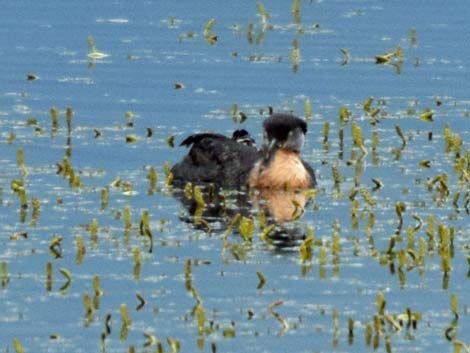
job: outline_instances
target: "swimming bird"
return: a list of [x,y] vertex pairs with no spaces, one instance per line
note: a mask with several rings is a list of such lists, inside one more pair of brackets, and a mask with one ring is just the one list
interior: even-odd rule
[[174,165],[171,171],[173,175],[173,182],[180,185],[187,182],[198,183],[212,183],[222,186],[239,188],[243,187],[263,189],[301,189],[312,188],[316,186],[316,181],[313,169],[304,161],[300,157],[301,148],[303,147],[307,130],[307,123],[294,115],[281,113],[273,113],[263,123],[263,145],[261,149],[257,149],[255,142],[246,130],[236,130],[231,137],[213,133],[200,133],[192,135],[183,140],[180,145],[190,147],[189,153],[184,157],[182,161]]

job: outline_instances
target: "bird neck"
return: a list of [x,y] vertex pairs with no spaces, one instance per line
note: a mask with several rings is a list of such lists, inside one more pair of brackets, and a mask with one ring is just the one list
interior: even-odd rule
[[248,182],[250,187],[276,189],[296,189],[309,188],[311,184],[310,176],[299,156],[299,152],[285,149],[278,149],[270,156],[269,160],[266,160],[257,162],[250,174]]
[[280,158],[300,158],[300,152],[293,150],[280,147],[276,147],[272,149],[264,151],[264,158],[263,162],[265,166],[269,165],[277,156],[278,160]]
[[293,150],[289,149],[281,148],[276,151],[275,156],[277,155],[279,159],[280,158],[295,158],[300,159],[300,152],[298,151]]

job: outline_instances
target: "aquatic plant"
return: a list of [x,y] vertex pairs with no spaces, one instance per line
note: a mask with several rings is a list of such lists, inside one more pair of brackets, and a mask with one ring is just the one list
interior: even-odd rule
[[22,345],[20,341],[16,338],[14,338],[13,341],[13,345],[16,353],[24,353],[24,350]]
[[297,24],[300,24],[301,20],[300,15],[300,9],[301,1],[299,0],[293,0],[293,2],[291,10],[293,18],[293,22]]
[[294,39],[292,42],[292,47],[290,55],[290,59],[292,67],[292,71],[295,73],[297,72],[299,68],[300,58],[300,47],[298,39]]
[[4,261],[2,261],[1,266],[1,280],[2,288],[5,288],[7,284],[9,281],[8,270],[8,266],[6,262]]
[[278,334],[278,336],[281,336],[286,333],[289,329],[289,324],[287,320],[280,314],[276,311],[273,309],[285,303],[281,300],[276,300],[269,305],[268,308],[269,313],[281,324],[281,329]]
[[257,8],[259,16],[260,16],[263,30],[264,30],[267,28],[268,24],[269,17],[270,17],[268,12],[266,11],[265,7],[261,1],[258,1],[257,4]]
[[93,60],[99,60],[108,57],[109,55],[105,53],[101,52],[100,52],[97,50],[94,38],[92,36],[88,36],[87,41],[89,49],[89,53],[87,54],[88,58],[92,59]]
[[351,58],[351,56],[350,51],[346,48],[340,48],[340,50],[343,55],[342,62],[341,60],[341,65],[346,65],[350,62]]
[[209,45],[213,45],[217,43],[218,39],[218,36],[212,31],[216,21],[214,18],[210,18],[212,19],[208,20],[204,27],[203,34],[203,36],[206,41]]

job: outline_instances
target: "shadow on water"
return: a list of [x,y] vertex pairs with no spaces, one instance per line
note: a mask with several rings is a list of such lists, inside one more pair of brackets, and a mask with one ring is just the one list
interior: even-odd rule
[[197,229],[212,233],[223,233],[236,224],[240,217],[259,220],[260,230],[266,230],[266,240],[273,245],[275,251],[289,251],[299,245],[306,237],[305,227],[301,220],[305,210],[313,196],[310,190],[301,190],[295,191],[266,189],[262,190],[228,190],[211,184],[201,187],[202,195],[205,201],[203,205],[194,197],[192,192],[180,188],[174,190],[173,196],[180,201],[184,208],[183,213],[179,215],[180,220]]

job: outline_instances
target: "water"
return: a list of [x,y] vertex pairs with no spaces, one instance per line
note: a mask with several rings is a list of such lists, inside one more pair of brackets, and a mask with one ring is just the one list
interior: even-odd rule
[[[0,351],[14,351],[13,340],[18,339],[26,351],[53,352],[128,351],[132,345],[139,351],[156,351],[157,346],[145,346],[152,334],[171,352],[167,337],[179,340],[182,352],[279,352],[293,350],[303,352],[361,352],[374,350],[374,337],[368,346],[364,335],[377,313],[377,295],[382,291],[386,300],[385,313],[398,319],[408,309],[421,315],[416,328],[395,329],[386,321],[375,350],[386,351],[389,338],[392,352],[452,351],[455,341],[470,343],[468,307],[468,213],[465,207],[470,183],[455,170],[455,150],[446,152],[445,125],[462,139],[461,156],[469,149],[468,47],[466,43],[470,5],[457,1],[378,2],[380,1],[301,1],[300,24],[294,23],[290,3],[272,1],[263,3],[270,16],[264,28],[255,3],[173,2],[9,2],[2,5],[0,53],[0,185],[1,263],[8,268],[0,292]],[[232,119],[233,103],[249,117],[242,125],[260,141],[262,121],[270,107],[304,116],[307,97],[313,112],[303,156],[315,169],[320,186],[299,220],[280,225],[287,228],[292,240],[269,245],[260,238],[257,209],[243,195],[231,197],[223,214],[212,214],[207,224],[195,224],[180,193],[165,184],[164,163],[176,163],[187,151],[167,144],[168,137],[174,136],[176,146],[189,133],[208,130],[229,133],[241,125]],[[235,227],[223,243],[225,229],[236,212],[254,213],[255,233],[251,244],[244,241]],[[454,230],[450,272],[443,276],[438,223]],[[385,254],[400,222],[394,205],[404,202],[403,225],[393,251],[406,253],[406,265],[400,267],[397,255],[391,267]],[[399,45],[405,58],[399,67],[375,64],[375,56],[392,51]],[[302,265],[298,247],[310,228],[314,230],[313,260]],[[69,178],[56,173],[66,155],[83,185],[71,188]],[[360,125],[368,154],[362,159],[351,138],[351,121]],[[93,278],[99,276],[102,293],[92,314],[87,316],[83,296],[95,297]],[[148,209],[154,244],[139,234],[139,222],[144,211]],[[29,207],[22,210],[18,195],[11,190],[11,180],[23,180]],[[338,111],[344,106],[353,114],[344,129],[343,150],[340,146]],[[93,36],[98,50],[109,56],[93,61],[88,58],[87,37]],[[216,20],[211,32],[217,35],[217,44],[208,45],[202,31],[211,17]],[[357,191],[358,225],[351,218],[354,178],[365,191]],[[199,297],[206,316],[203,332],[199,332],[195,309]],[[132,321],[126,332],[122,328],[120,305],[126,304]],[[363,110],[363,101],[372,96],[378,124]],[[149,193],[148,173],[152,166],[158,171],[157,189]],[[295,40],[299,41],[300,59],[296,73],[290,58]],[[62,236],[60,259],[48,247],[55,236]],[[59,108],[59,129],[51,130],[50,107]],[[333,234],[337,228],[341,247],[339,258],[332,254]],[[132,229],[125,231],[123,216],[125,206],[131,209]],[[18,149],[23,150],[27,175],[23,175],[16,161]],[[418,117],[427,107],[433,111],[433,122],[424,122]],[[73,108],[71,134],[67,132],[65,108]],[[86,251],[80,263],[75,239],[82,238]],[[425,245],[423,260],[417,266],[411,256],[419,254],[420,241]],[[414,249],[408,245],[407,230],[418,226],[415,235]],[[434,247],[427,233],[430,215],[434,217]],[[458,298],[458,321],[450,308],[452,293]],[[31,198],[38,198],[41,211],[35,222]],[[103,208],[100,195],[103,188],[109,188],[109,204]],[[135,266],[134,249],[139,249],[142,260],[140,270]],[[329,121],[328,144],[323,144],[322,128]],[[93,218],[98,222],[98,235],[89,234]],[[368,237],[368,219],[373,212],[376,220]],[[348,339],[348,321],[354,320],[354,336]],[[190,282],[184,272],[188,259],[192,265]],[[374,131],[380,136],[378,148],[372,151]],[[336,186],[331,167],[337,168],[341,182]],[[351,59],[344,65],[341,48],[348,50]],[[52,282],[47,280],[46,263],[52,264]],[[373,179],[379,179],[384,186],[375,191]],[[448,177],[444,184],[434,179],[444,173]],[[267,279],[261,289],[257,271]],[[138,293],[146,302],[138,311]],[[395,130],[398,125],[403,133],[406,145]],[[61,269],[71,272],[69,287],[67,280]],[[137,138],[136,143],[125,143],[129,135]],[[284,303],[269,309],[278,299]],[[428,159],[430,168],[419,166]],[[27,74],[39,77],[28,82]],[[198,297],[186,288],[195,287]],[[281,314],[279,322],[271,311]],[[416,29],[416,43],[410,33]],[[26,124],[33,117],[37,125]],[[112,318],[106,329],[106,315]],[[367,194],[376,204],[367,203]]]

